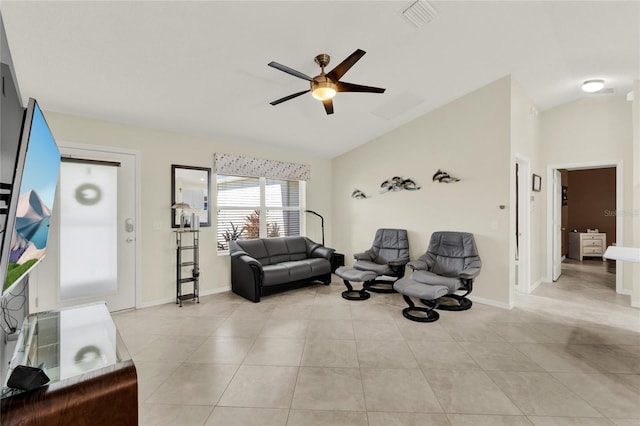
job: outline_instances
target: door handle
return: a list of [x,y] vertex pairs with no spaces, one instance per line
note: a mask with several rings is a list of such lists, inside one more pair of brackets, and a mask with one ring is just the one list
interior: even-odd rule
[[134,240],[134,238],[128,237],[127,239],[126,237],[126,242],[129,243],[133,242]]
[[132,218],[127,218],[125,221],[125,231],[129,233],[133,232],[134,230],[134,222]]

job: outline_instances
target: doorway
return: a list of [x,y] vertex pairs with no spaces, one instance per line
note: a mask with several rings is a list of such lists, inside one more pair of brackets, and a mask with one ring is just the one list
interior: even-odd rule
[[60,142],[59,147],[63,159],[50,234],[52,246],[59,248],[50,254],[38,272],[37,281],[37,298],[34,302],[37,311],[96,302],[105,301],[110,312],[135,308],[140,280],[139,208],[139,155],[137,151],[73,144]]
[[[565,254],[574,259],[567,259],[566,262],[580,262],[586,259],[604,260],[598,254],[603,253],[596,248],[584,248],[585,240],[603,240],[604,249],[613,243],[623,244],[623,218],[615,213],[623,210],[623,195],[622,162],[600,162],[548,165],[548,176],[550,184],[547,200],[547,269],[548,281],[556,281],[560,275]],[[589,176],[610,176],[606,194],[612,196],[605,206],[592,207],[584,201],[591,191],[595,191],[598,185],[572,185],[568,179],[571,173],[575,179],[585,179]],[[615,267],[609,268],[610,272],[615,272],[615,289],[617,293],[626,293],[623,289],[623,274],[622,265],[615,261]],[[569,208],[574,208],[574,218],[567,220]],[[614,222],[614,226],[602,223],[606,216],[607,223]],[[590,208],[590,214],[582,214]],[[606,270],[607,263],[600,265]],[[589,251],[593,251],[593,257],[589,256]],[[582,258],[581,253],[585,253],[586,257]],[[567,237],[563,244],[563,235]],[[597,241],[589,241],[595,245]]]

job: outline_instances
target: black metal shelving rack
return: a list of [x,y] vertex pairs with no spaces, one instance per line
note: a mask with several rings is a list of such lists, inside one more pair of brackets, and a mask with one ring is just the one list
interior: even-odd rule
[[[192,300],[199,304],[199,229],[183,228],[175,231],[176,235],[176,255],[177,259],[176,272],[176,304],[182,307],[182,300]],[[193,290],[191,293],[183,294],[183,284],[192,283]],[[183,255],[187,252],[191,252],[190,260],[185,260]],[[191,235],[191,245],[185,245],[189,243],[184,239]]]

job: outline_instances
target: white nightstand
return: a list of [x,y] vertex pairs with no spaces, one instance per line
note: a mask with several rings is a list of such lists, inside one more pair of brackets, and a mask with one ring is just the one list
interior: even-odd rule
[[569,258],[582,261],[584,257],[602,257],[606,249],[606,233],[579,233],[571,232],[569,235],[569,252],[568,256]]

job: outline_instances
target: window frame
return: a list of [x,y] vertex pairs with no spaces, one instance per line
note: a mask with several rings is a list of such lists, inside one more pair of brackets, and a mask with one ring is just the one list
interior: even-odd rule
[[[215,173],[215,186],[216,220],[216,250],[219,255],[227,255],[230,249],[220,249],[217,244],[220,232],[218,219],[220,215],[220,210],[234,211],[259,210],[259,238],[274,238],[266,236],[268,232],[267,215],[268,211],[298,211],[300,219],[300,235],[306,235],[306,222],[305,218],[306,202],[306,181],[302,180],[278,178],[256,177],[225,174],[221,174]],[[240,206],[239,205],[219,206],[218,199],[218,176],[258,179],[259,185],[260,206]],[[299,192],[298,196],[299,200],[298,206],[293,207],[289,206],[267,206],[266,199],[266,187],[267,180],[277,180],[298,182],[299,188]]]

